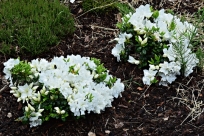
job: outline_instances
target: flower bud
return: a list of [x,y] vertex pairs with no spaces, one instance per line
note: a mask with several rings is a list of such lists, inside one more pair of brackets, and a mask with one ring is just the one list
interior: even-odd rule
[[140,43],[143,45],[147,43],[148,38],[147,37]]
[[54,107],[54,108],[56,111],[56,113],[60,114],[60,110],[59,107]]
[[61,110],[61,112],[59,113],[64,114],[65,112],[65,110]]
[[42,89],[45,90],[46,90],[45,86],[44,85]]
[[142,42],[142,38],[139,36],[138,35],[138,39],[140,43]]
[[39,73],[35,73],[34,76],[37,77],[39,76]]
[[67,99],[67,102],[70,102],[72,100],[72,96],[70,94]]
[[19,98],[18,97],[17,102],[19,102],[23,99]]
[[127,34],[124,36],[128,39],[130,39],[132,36],[132,34]]
[[38,110],[40,113],[44,111],[44,109],[40,109]]
[[34,77],[35,76],[29,75],[29,76],[32,80]]
[[139,30],[141,29],[137,30],[137,33],[140,34],[145,34],[147,32],[144,30]]
[[47,91],[43,94],[48,95],[49,91]]
[[155,69],[157,69],[158,71],[159,68],[158,64],[157,66],[156,64]]
[[34,86],[32,89],[35,91],[36,89],[37,91],[38,86]]
[[94,75],[94,79],[98,78],[99,76],[100,75],[96,74]]
[[38,101],[41,101],[41,96],[39,91],[37,95],[38,95]]
[[145,34],[144,37],[145,38],[148,36]]
[[9,92],[14,94],[15,92],[16,91],[12,90]]
[[33,82],[28,86],[31,88],[33,87]]
[[53,100],[54,98],[53,94],[52,96],[51,94],[50,99]]
[[15,86],[9,88],[13,89],[11,90],[17,90],[17,87],[13,87]]
[[35,108],[28,103],[28,107],[31,111],[35,111]]
[[25,111],[28,112],[29,110],[29,109],[26,105],[25,107]]
[[163,57],[167,57],[167,54],[163,54]]
[[159,67],[162,67],[163,65],[164,64],[159,64]]
[[41,94],[44,94],[46,90],[42,89],[40,91]]
[[141,63],[140,62],[139,60],[135,60],[135,62],[133,62],[137,65]]
[[38,98],[37,97],[33,97],[31,98],[35,101],[38,101]]
[[19,93],[14,93],[13,95],[16,97],[20,97]]
[[155,66],[150,64],[151,65],[149,65],[151,70],[155,70],[157,68]]

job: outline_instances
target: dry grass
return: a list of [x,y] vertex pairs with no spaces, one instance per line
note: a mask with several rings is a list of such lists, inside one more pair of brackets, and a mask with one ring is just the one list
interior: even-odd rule
[[185,84],[179,83],[179,85],[177,89],[177,95],[176,97],[172,97],[173,101],[176,100],[178,100],[178,105],[184,105],[186,107],[188,114],[188,116],[182,121],[181,126],[187,119],[192,118],[188,121],[191,122],[195,120],[199,118],[204,111],[204,107],[203,109],[204,104],[202,99],[199,98],[202,97],[202,91],[204,88],[204,80],[198,81],[194,86],[190,85],[188,85],[191,81],[194,78],[192,77],[191,77],[188,83]]

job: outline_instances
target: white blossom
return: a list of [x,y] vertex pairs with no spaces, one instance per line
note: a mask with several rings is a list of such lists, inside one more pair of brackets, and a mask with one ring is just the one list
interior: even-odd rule
[[120,59],[120,54],[123,50],[124,52],[124,48],[122,44],[116,44],[116,45],[112,50],[112,56],[113,54],[116,58],[117,56],[117,60],[119,63]]
[[132,64],[134,64],[138,65],[140,62],[140,61],[135,59],[131,56],[129,56],[128,62]]
[[153,70],[149,69],[150,70],[143,70],[144,74],[143,78],[142,79],[144,84],[149,85],[151,85],[151,82],[155,79],[155,75],[156,75],[158,71],[157,70]]

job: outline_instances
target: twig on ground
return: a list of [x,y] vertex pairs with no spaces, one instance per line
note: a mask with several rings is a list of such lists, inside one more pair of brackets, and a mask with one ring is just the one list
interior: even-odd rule
[[106,128],[107,123],[108,125],[109,117],[106,121],[104,128],[105,127]]
[[147,113],[151,115],[151,113],[150,112],[146,110],[145,106],[147,105],[145,103],[141,109],[144,109],[146,113]]
[[96,7],[89,10],[78,16],[75,18],[78,18],[94,10],[104,8],[112,5],[116,3],[117,2],[115,2],[102,6]]
[[92,29],[97,28],[106,30],[111,31],[118,31],[118,29],[115,29],[104,27],[94,25],[90,25]]
[[151,85],[151,83],[147,88],[142,94],[138,100],[140,100],[142,97],[144,95]]
[[7,85],[4,86],[4,87],[0,89],[0,93],[4,91],[6,89],[10,87]]
[[[182,125],[190,116],[191,118],[192,119],[188,122],[191,122],[201,115],[204,111],[203,106],[204,106],[203,101],[198,99],[201,93],[201,90],[196,90],[194,87],[190,88],[185,85],[180,84],[177,90],[177,95],[180,95],[177,97],[172,97],[173,100],[176,99],[180,101],[178,102],[186,106],[190,112],[189,112],[187,116],[182,122],[180,125]],[[197,96],[195,96],[195,91],[197,91]],[[185,89],[186,88],[188,89]],[[190,90],[192,91],[189,91]]]
[[186,85],[188,85],[193,78],[192,76],[189,81],[188,81]]

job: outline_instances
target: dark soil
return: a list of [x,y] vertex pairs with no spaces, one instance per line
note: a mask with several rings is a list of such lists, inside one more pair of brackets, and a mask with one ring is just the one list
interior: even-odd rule
[[[30,128],[29,125],[25,125],[14,120],[23,115],[22,109],[22,105],[16,101],[16,98],[9,93],[10,89],[6,86],[7,82],[3,79],[3,62],[9,59],[9,56],[0,55],[0,132],[0,136],[19,135],[32,136],[30,135],[55,136],[96,136],[119,136],[160,135],[176,136],[181,135],[204,135],[204,118],[203,114],[191,122],[191,116],[181,125],[181,124],[188,115],[190,111],[184,104],[179,104],[178,100],[173,101],[172,97],[180,97],[177,93],[179,86],[183,85],[187,91],[195,90],[200,91],[199,100],[204,100],[204,91],[202,87],[204,84],[203,76],[195,70],[195,72],[186,78],[179,77],[175,83],[166,87],[155,85],[149,87],[142,84],[143,71],[128,63],[117,63],[116,58],[111,55],[111,51],[115,44],[116,43],[110,41],[114,39],[118,32],[115,26],[118,20],[117,11],[110,13],[99,14],[93,13],[87,13],[77,19],[78,16],[84,13],[81,9],[81,4],[76,1],[75,3],[70,5],[76,24],[76,31],[73,36],[68,36],[61,41],[60,44],[52,48],[47,52],[36,57],[21,55],[21,59],[25,59],[30,60],[38,57],[41,58],[51,59],[55,56],[78,54],[82,56],[95,57],[101,59],[101,61],[110,72],[110,74],[122,79],[126,87],[120,98],[114,100],[111,108],[106,108],[105,111],[100,114],[95,114],[91,113],[83,118],[78,120],[71,117],[65,122],[58,120],[51,120],[48,122],[44,122],[41,126],[34,128]],[[202,0],[184,0],[179,2],[174,0],[174,3],[168,1],[158,0],[149,1],[153,7],[158,9],[165,8],[170,8],[178,13],[188,13],[192,14],[198,10],[203,3]],[[148,2],[148,0],[145,2],[138,2],[134,7]],[[11,113],[12,117],[7,115]]]

